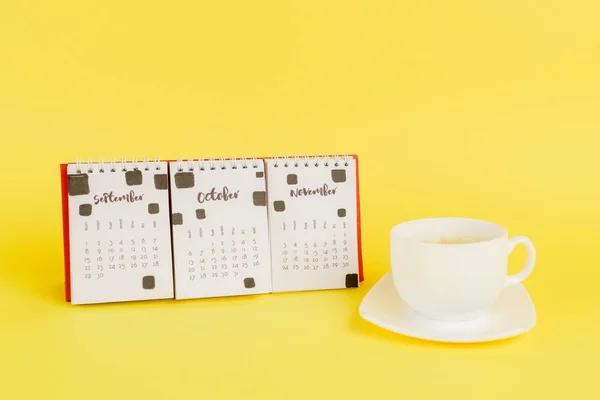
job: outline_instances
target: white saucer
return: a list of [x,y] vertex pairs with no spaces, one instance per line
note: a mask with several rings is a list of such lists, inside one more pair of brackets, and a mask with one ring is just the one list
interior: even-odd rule
[[536,314],[534,306],[525,288],[520,284],[509,287],[503,290],[495,304],[483,315],[476,320],[464,322],[443,322],[426,319],[418,315],[408,307],[398,294],[394,286],[391,273],[387,273],[374,285],[361,302],[359,313],[366,320],[385,329],[408,336],[421,339],[443,342],[455,342],[466,343],[483,342],[503,339],[522,334],[532,329],[536,321]]

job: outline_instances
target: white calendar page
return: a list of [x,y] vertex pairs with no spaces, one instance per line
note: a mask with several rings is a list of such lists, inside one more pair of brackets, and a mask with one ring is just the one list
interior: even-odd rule
[[199,161],[174,162],[170,164],[171,184],[172,224],[174,252],[176,299],[200,298],[254,294],[271,292],[271,275],[264,168],[263,162],[256,160],[246,162],[231,160],[220,160],[215,162]]
[[266,161],[267,168],[268,206],[272,257],[272,279],[274,292],[295,291],[355,287],[359,285],[359,273],[357,230],[356,162],[353,158],[341,159],[311,157],[295,159],[270,159]]
[[71,304],[81,304],[174,298],[170,230],[167,163],[161,162],[145,164],[117,163],[114,172],[107,163],[101,173],[99,164],[69,164],[67,168],[71,291]]

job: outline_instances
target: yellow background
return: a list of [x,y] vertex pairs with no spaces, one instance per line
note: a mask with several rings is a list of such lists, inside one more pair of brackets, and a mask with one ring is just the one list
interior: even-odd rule
[[[0,237],[0,398],[123,399],[308,398],[411,398],[424,397],[505,398],[562,397],[587,389],[581,397],[598,398],[598,358],[600,354],[598,282],[598,237],[600,194],[600,31],[598,2],[577,0],[341,1],[306,0],[236,1],[47,1],[19,0],[0,3],[0,158],[4,164],[0,177],[2,216]],[[345,153],[359,153],[366,281],[360,289],[179,302],[169,301],[76,307],[63,303],[59,164],[80,157],[162,157]],[[507,227],[511,235],[529,235],[538,249],[538,264],[526,284],[538,312],[538,323],[530,333],[511,340],[481,345],[434,344],[391,334],[362,320],[356,311],[365,293],[389,268],[389,230],[397,222],[431,216],[462,216],[492,220]],[[520,247],[511,258],[511,272],[524,262],[524,250]]]

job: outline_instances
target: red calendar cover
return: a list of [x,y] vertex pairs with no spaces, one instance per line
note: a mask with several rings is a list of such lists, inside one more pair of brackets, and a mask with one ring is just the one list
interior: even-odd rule
[[[69,207],[68,184],[67,164],[60,164],[61,188],[62,206],[63,241],[64,265],[65,298],[67,302],[71,302],[70,259],[70,246],[69,242],[70,238],[69,225]],[[357,154],[348,155],[355,160],[356,176],[356,189],[357,239],[359,280],[364,282],[364,273],[362,251],[361,222],[360,196],[359,181],[359,163]],[[257,159],[266,160],[271,159],[271,157],[260,157]],[[335,157],[333,154],[325,157]],[[175,160],[167,160],[172,163]]]

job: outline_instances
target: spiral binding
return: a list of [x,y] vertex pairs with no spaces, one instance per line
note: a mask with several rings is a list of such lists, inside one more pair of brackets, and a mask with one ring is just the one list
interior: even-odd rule
[[[128,162],[125,157],[118,161],[111,157],[107,163],[101,157],[95,164],[90,157],[84,162],[77,158],[75,164],[77,173],[91,173],[96,172],[103,173],[107,172],[128,171],[128,166],[133,170],[138,170],[142,169],[146,171],[154,170],[161,171],[160,161],[160,157],[154,157],[150,161],[148,157],[143,157],[141,161],[134,157]],[[185,170],[192,171],[196,169],[202,171],[209,170],[213,171],[218,169],[223,170],[230,168],[235,170],[239,168],[243,169],[252,168],[259,168],[259,163],[258,158],[254,155],[249,158],[244,156],[238,157],[233,156],[229,158],[223,157],[216,159],[213,156],[207,159],[202,157],[193,158],[191,157],[184,161],[182,158],[178,158],[175,164],[177,171],[181,172]],[[332,165],[336,167],[342,165],[349,166],[349,154],[343,154],[341,155],[304,155],[300,156],[296,155],[289,157],[286,155],[272,157],[274,167],[288,167],[292,166],[297,167],[302,166],[306,167],[313,166],[318,167],[322,164],[326,167]]]
[[128,163],[125,157],[118,161],[111,157],[107,163],[103,158],[99,158],[97,162],[93,162],[92,158],[88,158],[87,161],[83,162],[77,157],[75,164],[77,173],[92,173],[97,172],[101,173],[122,171],[124,172],[128,171],[128,166],[133,170],[138,170],[142,169],[146,171],[154,170],[161,171],[160,158],[155,156],[151,161],[148,157],[144,157],[141,161],[134,157]]
[[288,167],[292,166],[297,167],[301,166],[308,167],[312,165],[318,167],[322,164],[323,166],[328,167],[332,165],[337,167],[341,165],[348,166],[350,157],[347,153],[340,155],[314,155],[310,156],[306,155],[299,156],[295,155],[288,157],[286,154],[281,157],[277,156],[272,156],[274,167]]
[[181,158],[178,158],[175,162],[175,167],[178,172],[199,170],[200,171],[211,170],[209,171],[220,170],[226,170],[229,168],[235,170],[239,168],[243,169],[252,168],[259,168],[259,163],[258,158],[254,155],[249,158],[243,156],[239,157],[233,156],[229,158],[225,157],[220,157],[217,159],[211,157],[207,159],[203,157],[189,158],[185,161]]

